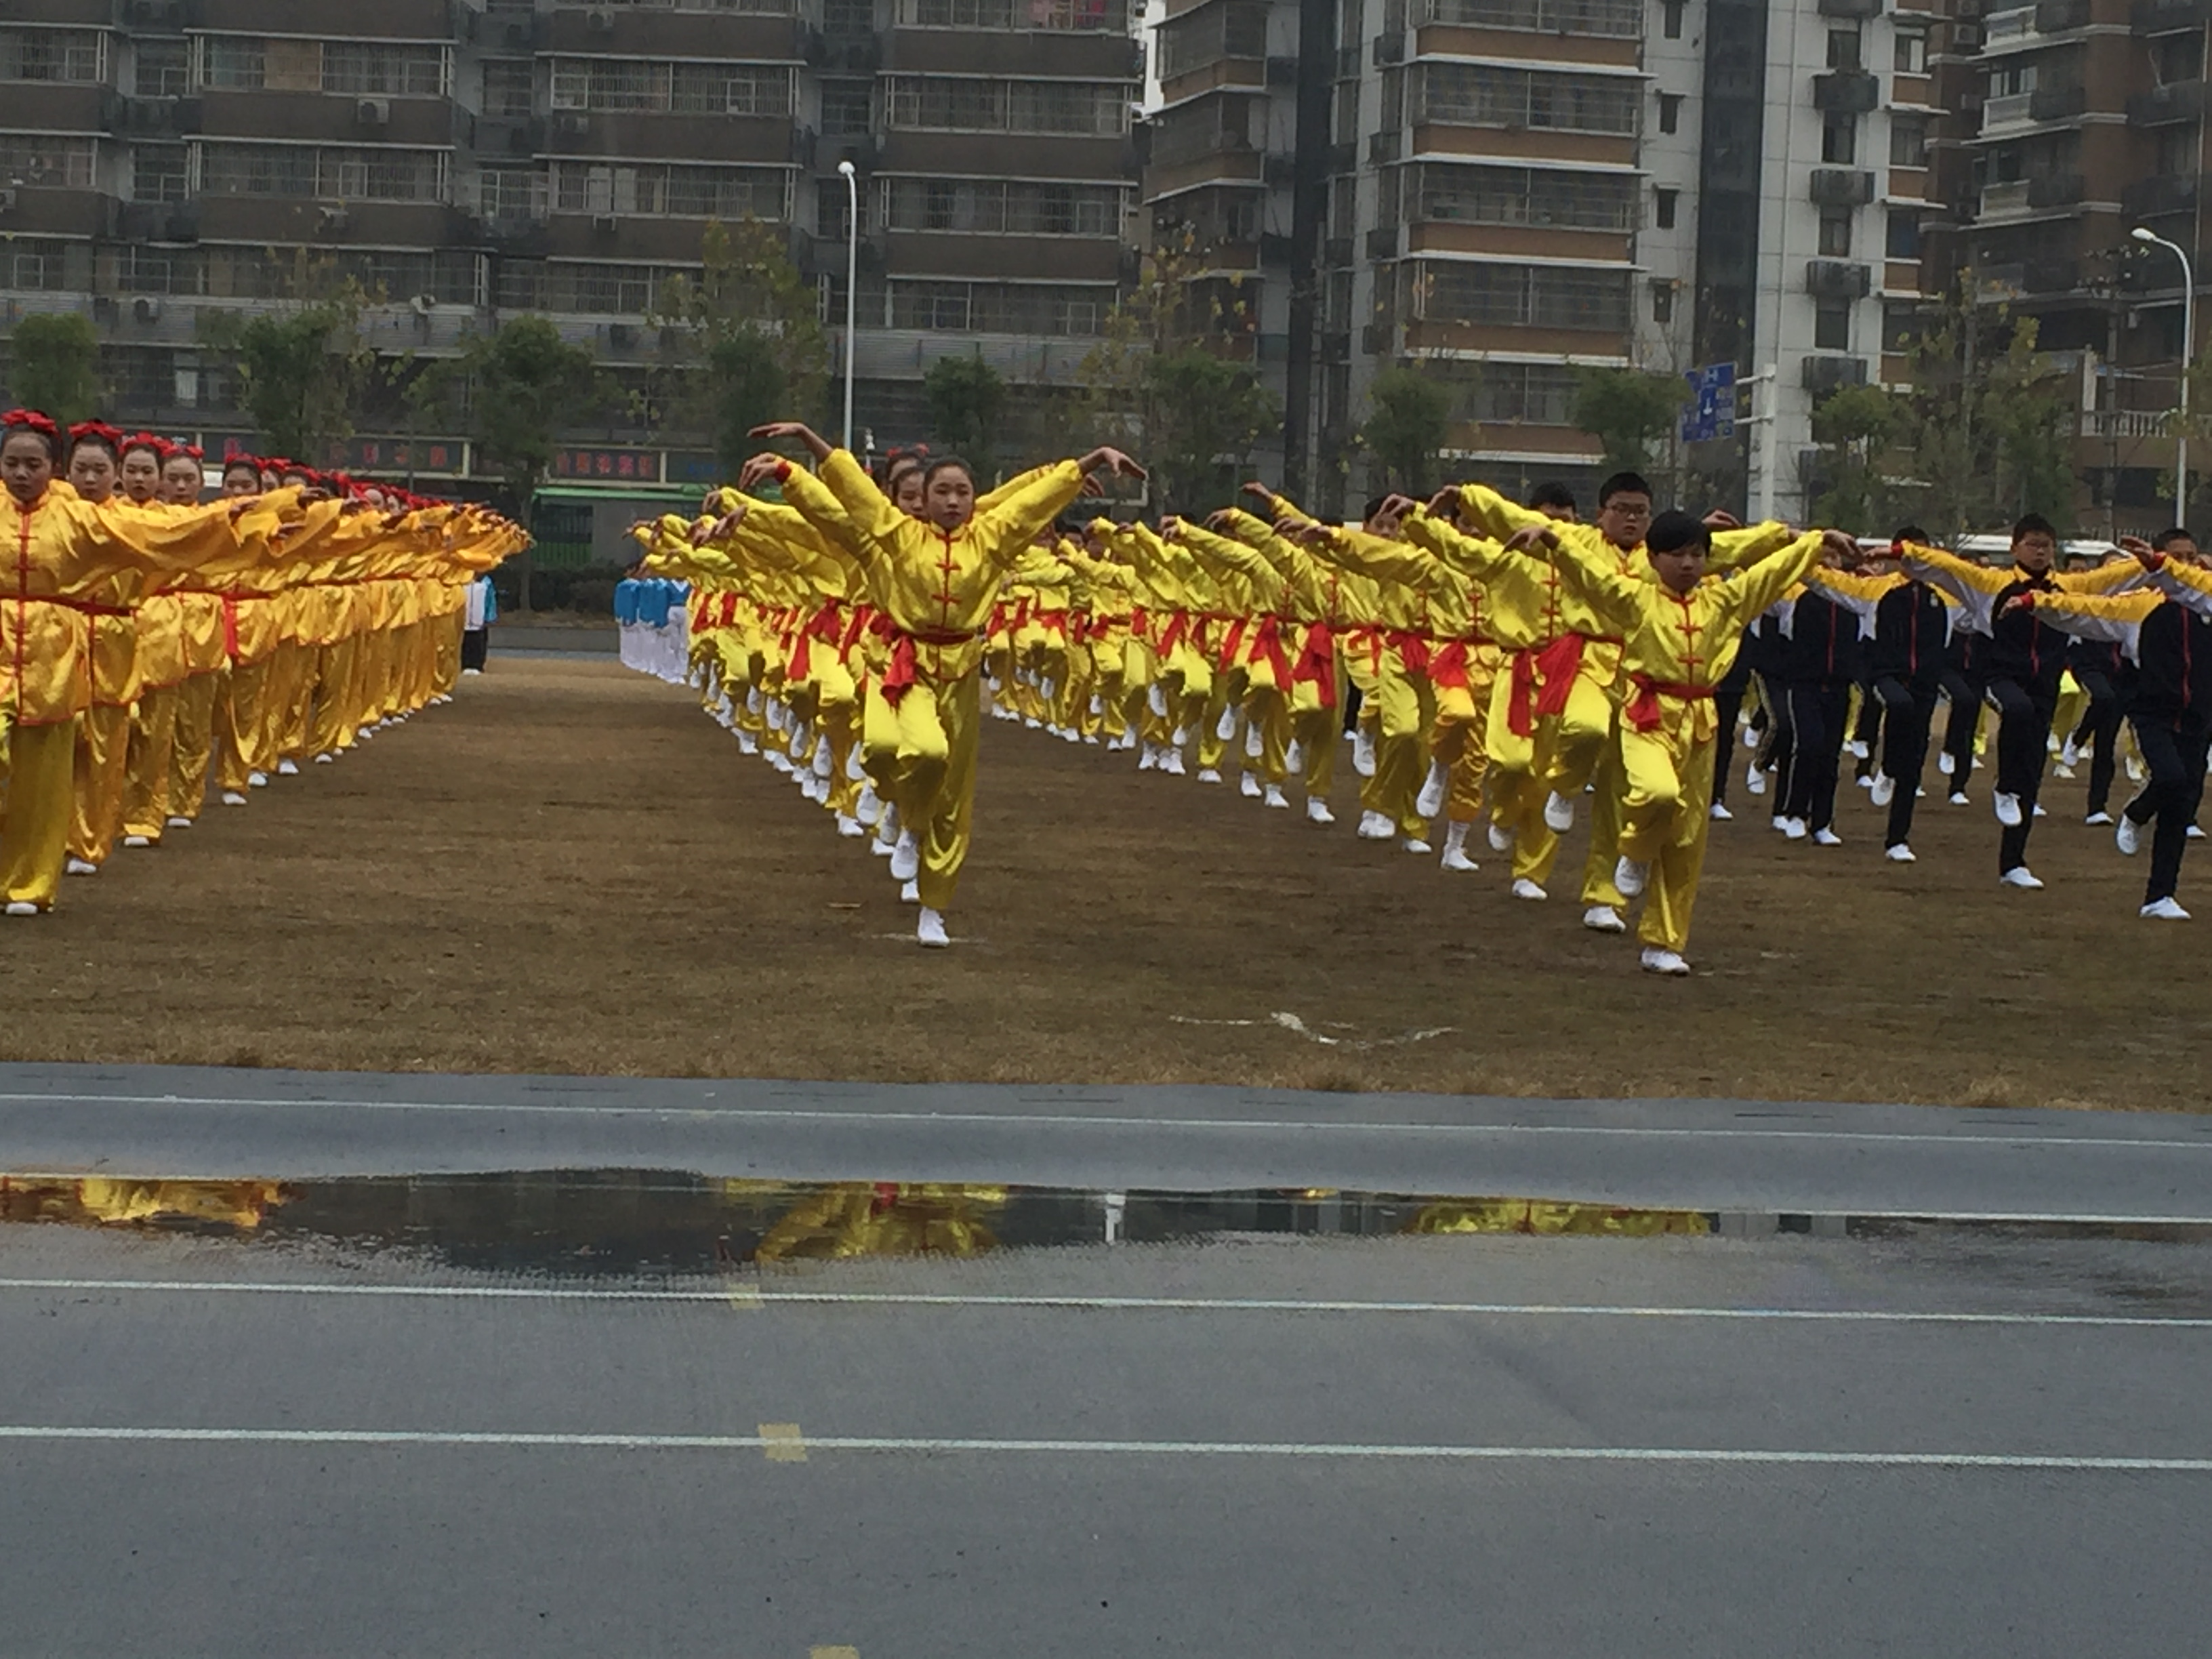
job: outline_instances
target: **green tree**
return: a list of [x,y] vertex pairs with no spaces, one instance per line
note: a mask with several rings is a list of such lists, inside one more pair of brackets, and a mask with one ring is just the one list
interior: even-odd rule
[[361,404],[379,383],[380,362],[359,327],[364,307],[376,298],[331,260],[302,249],[276,283],[288,297],[281,308],[248,317],[224,310],[203,313],[202,333],[211,344],[229,356],[239,380],[241,402],[273,452],[321,465],[333,446],[353,435]]
[[1144,405],[1147,412],[1142,459],[1151,469],[1164,509],[1188,513],[1230,501],[1236,480],[1228,475],[1243,470],[1258,440],[1281,419],[1278,407],[1249,368],[1194,346],[1148,362],[1143,380]]
[[1680,376],[1627,369],[1598,368],[1579,371],[1573,416],[1575,426],[1601,441],[1604,470],[1649,471],[1659,459],[1658,452],[1674,433],[1681,410],[1693,394],[1686,380]]
[[1838,388],[1814,407],[1811,423],[1812,436],[1822,447],[1821,466],[1826,489],[1812,507],[1810,515],[1816,522],[1865,534],[1884,533],[1890,526],[1883,520],[1894,516],[1891,447],[1903,422],[1904,412],[1889,392],[1875,386]]
[[775,418],[821,419],[830,362],[829,343],[819,319],[817,291],[793,263],[784,228],[748,216],[733,225],[711,222],[702,236],[700,274],[672,277],[664,286],[647,321],[662,331],[665,349],[678,389],[671,401],[679,416],[711,434],[719,460],[732,472],[756,448],[746,435],[751,427]]
[[90,319],[79,313],[31,314],[18,322],[10,341],[9,382],[16,403],[46,413],[64,425],[93,416],[100,403],[97,364],[99,340]]
[[1436,379],[1414,368],[1399,364],[1378,373],[1370,389],[1370,415],[1359,434],[1359,441],[1382,466],[1389,485],[1418,495],[1430,491],[1434,463],[1448,436],[1452,404],[1451,390]]
[[927,373],[924,382],[933,437],[981,471],[988,471],[1007,398],[1006,383],[994,368],[980,356],[965,355],[941,357]]
[[[526,314],[505,324],[494,333],[472,337],[459,358],[427,382],[450,389],[456,381],[465,387],[469,428],[483,460],[502,478],[510,510],[519,523],[530,524],[535,498],[552,465],[559,430],[588,418],[606,405],[607,393],[588,349],[568,343],[545,317]],[[526,554],[520,564],[520,609],[529,610],[531,568]]]

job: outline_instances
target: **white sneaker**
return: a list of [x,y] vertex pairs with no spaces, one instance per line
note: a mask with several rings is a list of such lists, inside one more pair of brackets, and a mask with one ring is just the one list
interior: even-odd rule
[[1160,763],[1162,751],[1158,746],[1148,741],[1144,744],[1138,767],[1140,772],[1156,769]]
[[1747,723],[1742,726],[1741,732],[1741,742],[1745,748],[1754,750],[1758,747],[1759,740],[1759,733]]
[[1896,782],[1885,774],[1876,773],[1871,778],[1869,783],[1870,803],[1878,808],[1889,806],[1895,797]]
[[917,881],[908,880],[902,884],[900,895],[901,902],[905,903],[916,904],[921,903]]
[[1387,816],[1370,810],[1363,812],[1356,830],[1358,839],[1385,840],[1393,838],[1396,833],[1395,826]]
[[1954,806],[1965,806],[1970,805],[1970,798],[1964,790],[1954,790],[1948,795],[1948,804]]
[[[1231,707],[1224,709],[1217,722],[1215,731],[1218,739],[1225,743],[1233,738],[1236,728],[1237,714],[1235,708]],[[1164,715],[1165,712],[1164,698],[1162,707],[1155,712]]]
[[1487,840],[1492,851],[1501,855],[1510,854],[1514,849],[1516,840],[1514,834],[1499,824],[1493,819],[1487,826]]
[[918,842],[912,830],[901,830],[890,855],[890,869],[894,878],[902,882],[911,881],[917,876],[919,866]]
[[2202,840],[2205,838],[2205,831],[2198,825],[2193,823],[2185,829],[2185,840]]
[[1410,854],[1426,855],[1433,850],[1430,843],[1425,840],[1417,836],[1407,836],[1401,842],[1401,850]]
[[1309,822],[1317,825],[1327,825],[1335,823],[1335,817],[1327,802],[1320,798],[1309,796],[1305,804],[1305,814]]
[[1855,787],[1871,792],[1874,786],[1874,779],[1870,774],[1860,774],[1854,776]]
[[171,815],[167,818],[165,827],[168,829],[179,829],[191,826],[195,820],[181,815]]
[[1262,797],[1262,804],[1265,808],[1288,810],[1290,804],[1281,787],[1273,783],[1268,783],[1265,787]]
[[1556,833],[1565,834],[1572,829],[1575,817],[1575,803],[1554,791],[1548,794],[1543,810],[1543,817],[1547,825]]
[[951,942],[941,915],[933,908],[924,907],[920,909],[916,935],[918,943],[925,947],[941,948],[948,946]]
[[1917,861],[1908,843],[1899,843],[1886,849],[1885,856],[1887,860],[1895,863],[1911,863]]
[[2109,827],[2113,822],[2112,815],[2109,811],[2101,811],[2089,814],[2084,820],[2086,825],[2091,827]]
[[243,793],[232,790],[224,790],[220,796],[220,802],[224,806],[241,806],[248,803],[248,797]]
[[1547,891],[1534,881],[1526,878],[1516,878],[1510,890],[1511,896],[1516,899],[1533,902],[1542,902],[1547,899]]
[[1754,797],[1765,796],[1767,787],[1766,774],[1754,763],[1747,770],[1745,781],[1747,791]]
[[1264,753],[1265,740],[1262,730],[1257,724],[1248,721],[1245,735],[1244,751],[1246,758],[1252,760],[1261,759]]
[[2142,918],[2175,921],[2186,921],[2191,919],[2190,913],[2179,905],[2174,898],[2170,896],[2141,907],[2138,914]]
[[1780,823],[1781,831],[1786,838],[1793,842],[1804,839],[1808,833],[1806,823],[1802,819],[1784,817]]
[[2039,803],[2032,810],[2032,816],[2035,818],[2041,818],[2047,816],[2047,810]]
[[856,801],[854,816],[864,825],[872,826],[880,820],[883,810],[883,803],[874,790],[872,781],[864,784]]
[[842,812],[836,815],[837,831],[841,838],[860,838],[866,834],[866,828],[857,817]]
[[1363,726],[1355,731],[1353,763],[1356,773],[1362,777],[1373,777],[1376,767],[1375,741],[1370,729]]
[[1458,872],[1474,872],[1480,867],[1475,861],[1467,856],[1462,848],[1448,846],[1440,858],[1441,867],[1446,871]]
[[1823,828],[1813,833],[1812,839],[1816,845],[1826,847],[1837,847],[1844,844],[1842,838],[1830,828]]
[[92,876],[99,874],[100,866],[87,860],[72,856],[67,858],[64,874],[73,876]]
[[269,787],[270,781],[268,773],[258,770],[249,772],[248,787],[254,788]]
[[1734,815],[1724,804],[1716,802],[1711,805],[1709,810],[1709,818],[1715,822],[1732,822]]
[[1587,929],[1611,934],[1622,934],[1627,931],[1627,923],[1613,907],[1601,904],[1588,907],[1582,919],[1582,925]]
[[2071,769],[2080,759],[2080,752],[2069,738],[2060,748],[2058,758],[2060,766]]
[[1955,768],[1955,757],[1948,749],[1938,751],[1938,769],[1940,775],[1947,777],[1954,775]]
[[1182,750],[1179,749],[1169,749],[1161,758],[1159,769],[1167,775],[1177,776],[1186,775],[1186,763]]
[[2019,798],[2016,794],[1998,791],[1993,793],[1992,799],[1994,813],[1998,822],[2006,827],[2017,827],[2023,823],[2023,815]]
[[1846,744],[1847,752],[1855,759],[1863,760],[1869,757],[1869,746],[1864,740],[1854,739]]
[[1217,768],[1206,767],[1200,769],[1195,775],[1195,781],[1203,785],[1221,785],[1224,781],[1221,774]]
[[147,848],[154,845],[153,838],[142,835],[127,835],[122,838],[121,845],[127,848]]
[[280,758],[277,768],[277,775],[288,776],[297,775],[300,771],[299,764],[290,757]]
[[1292,775],[1302,775],[1304,770],[1304,756],[1302,744],[1294,739],[1285,747],[1285,769]]
[[2018,866],[2003,872],[2000,878],[2002,884],[2024,890],[2040,890],[2045,884],[2024,866]]
[[1644,971],[1671,976],[1686,976],[1691,971],[1689,964],[1679,953],[1659,947],[1646,946],[1643,951],[1640,964]]
[[1240,793],[1244,798],[1260,799],[1263,793],[1257,775],[1249,770],[1242,772],[1240,781]]
[[1432,758],[1425,780],[1417,797],[1416,809],[1424,817],[1433,818],[1443,811],[1449,775],[1448,769],[1443,761]]
[[1644,891],[1648,878],[1648,866],[1622,855],[1617,861],[1613,876],[1614,884],[1626,898],[1634,899]]
[[2115,842],[2118,851],[2124,855],[2133,856],[2139,853],[2141,843],[2141,827],[2124,812],[2119,817],[2115,826]]
[[5,915],[9,917],[26,917],[35,916],[40,914],[40,908],[36,903],[27,901],[13,901],[7,903],[4,909]]
[[2062,761],[2052,767],[2053,775],[2059,779],[2066,781],[2073,781],[2076,775],[2075,769],[2071,764]]

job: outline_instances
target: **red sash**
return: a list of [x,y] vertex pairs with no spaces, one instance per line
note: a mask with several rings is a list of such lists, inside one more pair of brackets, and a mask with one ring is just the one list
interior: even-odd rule
[[1308,627],[1297,659],[1290,674],[1292,683],[1310,681],[1318,683],[1322,707],[1330,708],[1337,707],[1334,635],[1326,623],[1316,623]]
[[1715,694],[1713,686],[1656,681],[1641,674],[1631,676],[1636,693],[1624,708],[1624,715],[1638,731],[1648,732],[1657,728],[1663,718],[1659,698],[1669,696],[1686,701],[1710,701]]

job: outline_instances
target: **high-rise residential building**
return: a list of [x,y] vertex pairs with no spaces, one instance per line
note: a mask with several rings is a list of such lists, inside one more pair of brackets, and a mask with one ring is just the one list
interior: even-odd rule
[[[376,296],[366,329],[380,351],[436,355],[520,312],[546,313],[618,377],[641,378],[659,352],[647,318],[666,277],[698,266],[705,224],[750,216],[788,228],[794,258],[820,288],[833,341],[842,349],[848,191],[837,163],[855,163],[860,216],[856,422],[888,440],[921,434],[921,377],[948,352],[983,355],[1012,382],[1018,405],[1067,384],[1124,280],[1137,173],[1130,125],[1141,71],[1122,0],[390,0],[349,9],[302,0],[14,0],[0,21],[0,291],[8,325],[32,311],[81,310],[96,321],[116,415],[179,434],[247,436],[228,358],[206,345],[208,316],[285,301],[305,259],[359,278]],[[576,436],[559,470],[580,482],[696,482],[703,469],[625,416]],[[413,471],[459,472],[466,453],[442,439],[407,447]],[[393,410],[390,427],[361,441],[356,460],[384,466],[405,431]]]

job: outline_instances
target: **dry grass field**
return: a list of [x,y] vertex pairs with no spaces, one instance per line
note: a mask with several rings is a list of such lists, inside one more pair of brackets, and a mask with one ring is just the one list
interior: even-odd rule
[[2183,884],[2207,920],[2166,926],[2136,919],[2142,870],[2079,823],[2081,785],[2054,782],[2032,857],[2049,890],[2022,896],[1997,886],[1989,810],[1926,804],[1917,866],[1884,864],[1875,813],[1847,785],[1839,850],[1786,844],[1750,818],[1716,828],[1686,982],[1639,974],[1632,944],[1583,932],[1565,879],[1547,905],[1510,901],[1498,860],[1472,877],[1355,838],[1348,752],[1332,830],[1038,733],[986,723],[976,842],[946,953],[918,950],[885,868],[700,714],[692,696],[598,661],[503,657],[450,705],[226,811],[66,888],[62,910],[0,931],[11,990],[5,1058],[392,1069],[1035,1082],[1181,1081],[1553,1095],[1695,1096],[2206,1109],[2212,1103],[2207,962],[2212,960],[2212,855],[2198,847]]

